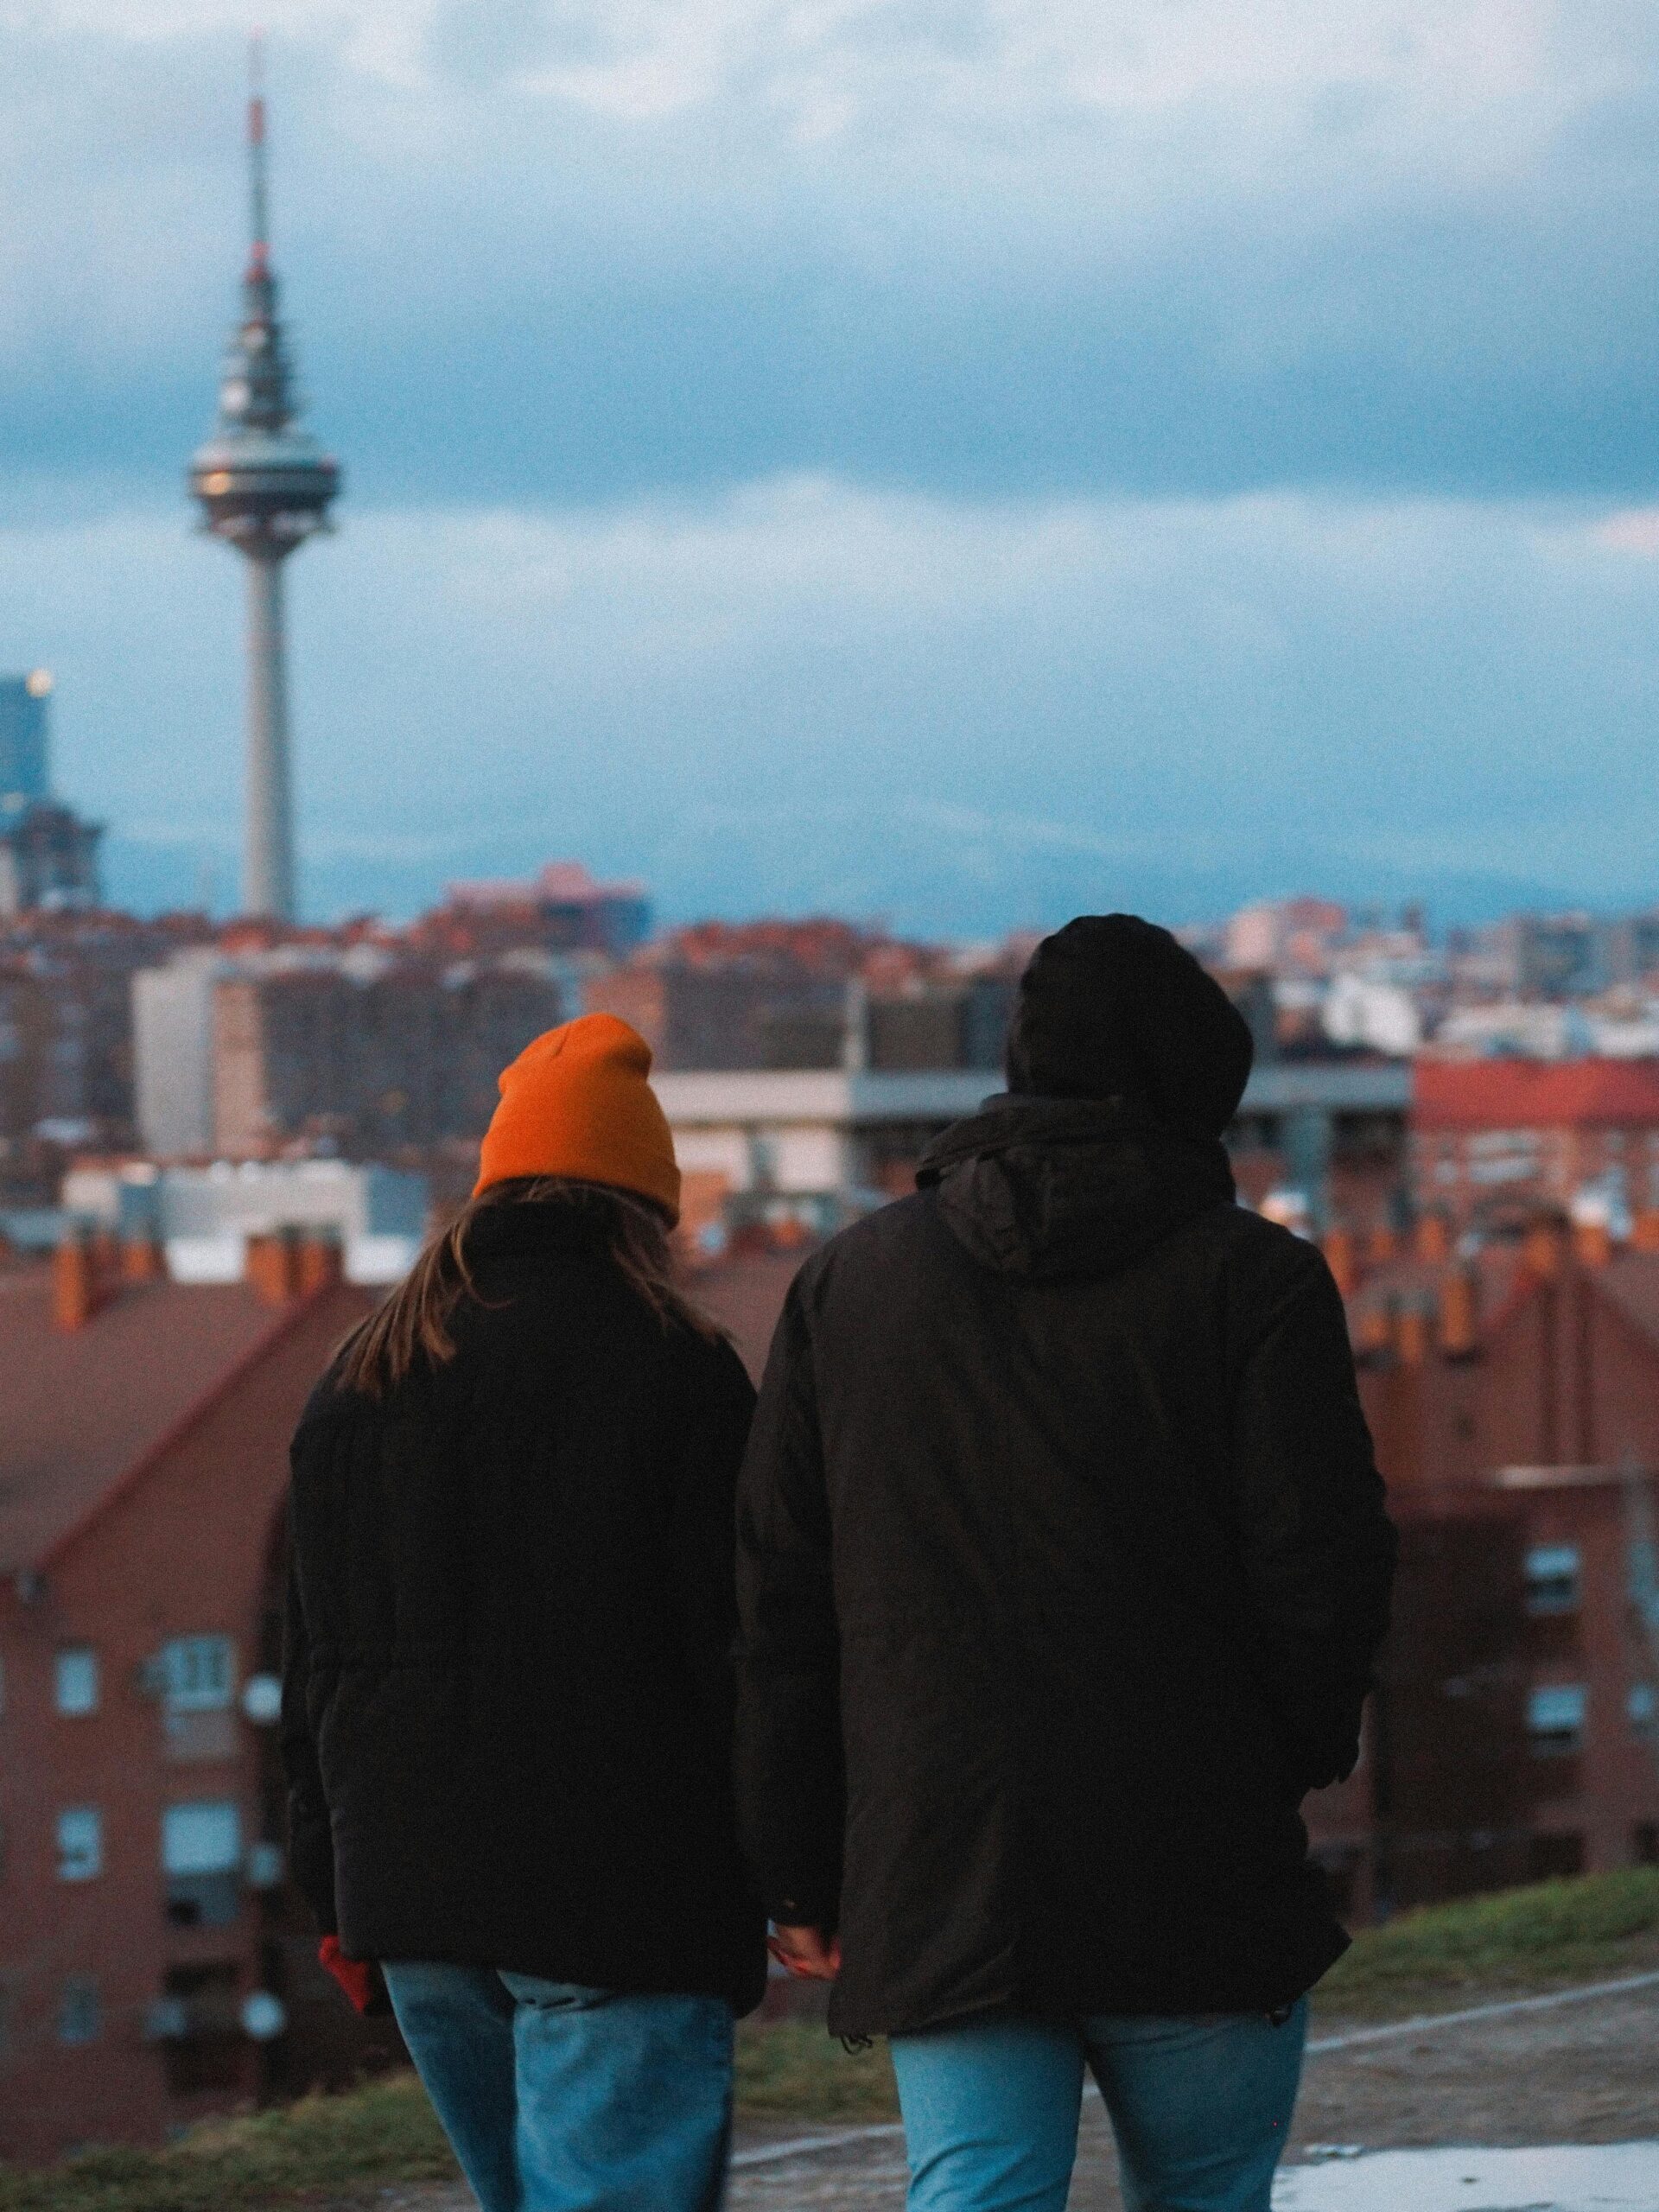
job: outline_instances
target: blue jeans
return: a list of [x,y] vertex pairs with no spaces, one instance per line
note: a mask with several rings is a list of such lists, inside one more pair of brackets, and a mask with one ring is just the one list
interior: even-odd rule
[[732,2098],[733,2012],[722,1999],[692,1994],[619,1994],[520,1974],[442,1963],[392,1961],[383,1968],[397,2021],[420,2076],[483,2212],[715,2212],[723,2195]]
[[1098,2081],[1116,2141],[1125,2212],[1268,2212],[1273,2175],[1287,2140],[1300,2077],[1307,2013],[1305,1999],[1279,2027],[1262,2015],[1175,2018],[1100,2015],[1071,2027],[1027,2020],[998,2020],[893,2038],[892,2050],[906,2131],[910,2170],[909,2212],[1064,2212],[1075,2158],[1084,2063]]

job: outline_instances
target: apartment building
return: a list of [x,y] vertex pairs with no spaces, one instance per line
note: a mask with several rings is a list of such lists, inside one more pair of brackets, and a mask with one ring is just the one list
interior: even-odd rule
[[1601,1224],[1539,1219],[1524,1239],[1459,1257],[1443,1218],[1426,1217],[1409,1251],[1390,1239],[1332,1238],[1327,1251],[1347,1294],[1363,1400],[1403,1540],[1395,1626],[1385,1650],[1364,1764],[1350,1783],[1310,1803],[1310,1827],[1321,1853],[1357,1914],[1545,1876],[1659,1861],[1659,1595],[1653,1529],[1659,1468],[1659,1217],[1644,1214],[1624,1247]]
[[336,1249],[321,1240],[251,1238],[243,1281],[188,1285],[166,1281],[153,1243],[67,1243],[53,1263],[0,1272],[0,1366],[7,1378],[0,1444],[0,2158],[35,2159],[87,2141],[154,2141],[208,2113],[351,2074],[394,2054],[396,2040],[377,2026],[365,2032],[315,1964],[315,1936],[285,1881],[276,1738],[288,1439],[317,1374],[372,1294],[340,1281]]

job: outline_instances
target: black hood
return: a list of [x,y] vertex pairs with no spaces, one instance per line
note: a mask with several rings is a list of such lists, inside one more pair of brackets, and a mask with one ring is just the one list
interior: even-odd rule
[[920,1186],[938,1186],[939,1213],[976,1261],[1001,1272],[1038,1281],[1101,1275],[1128,1264],[1195,1215],[1235,1198],[1235,1186],[1225,1149],[1219,1141],[1176,1132],[1128,1098],[1083,1100],[1012,1096],[990,1100],[978,1115],[953,1125],[926,1151],[917,1175]]
[[1037,1097],[1102,1100],[1125,1095],[1143,1099],[1161,1122],[1202,1139],[1220,1137],[1237,1109],[1252,1066],[1251,1029],[1219,984],[1168,931],[1136,916],[1120,914],[1079,917],[1039,943],[1022,977],[1006,1056],[1009,1092]]

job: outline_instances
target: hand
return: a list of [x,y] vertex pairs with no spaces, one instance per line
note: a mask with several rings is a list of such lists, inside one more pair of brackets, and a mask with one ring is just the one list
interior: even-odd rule
[[322,1940],[318,1953],[319,1960],[359,2013],[368,2017],[384,2016],[391,2011],[389,1995],[378,1962],[360,1961],[347,1958],[340,1948],[338,1936],[331,1934]]
[[838,1938],[816,1927],[775,1924],[766,1941],[770,1954],[795,1978],[831,1982],[837,1978],[842,1962]]

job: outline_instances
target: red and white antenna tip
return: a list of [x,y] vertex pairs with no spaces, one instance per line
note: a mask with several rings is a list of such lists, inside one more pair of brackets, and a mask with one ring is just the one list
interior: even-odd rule
[[251,231],[251,275],[264,275],[268,266],[267,190],[265,171],[266,120],[264,92],[264,33],[256,29],[251,41],[248,116]]
[[251,36],[248,111],[250,143],[261,146],[264,140],[264,31],[257,29]]

